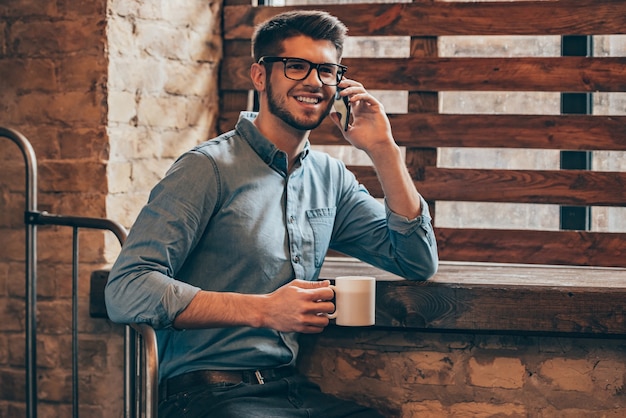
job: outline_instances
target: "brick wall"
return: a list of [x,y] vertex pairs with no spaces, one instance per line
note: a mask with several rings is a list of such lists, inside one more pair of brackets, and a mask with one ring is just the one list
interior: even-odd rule
[[418,418],[465,417],[617,417],[626,415],[626,399],[623,392],[626,371],[625,340],[563,337],[420,332],[395,330],[370,330],[336,327],[327,330],[323,335],[304,337],[300,366],[326,390],[378,408],[388,417]]
[[139,1],[111,0],[108,21],[110,71],[108,81],[108,129],[111,151],[108,169],[110,191],[107,206],[109,216],[128,226],[132,224],[152,187],[181,153],[214,135],[218,103],[217,80],[217,67],[221,51],[220,23],[221,3],[217,1],[191,0],[180,1],[152,0]]
[[[152,186],[180,152],[213,135],[217,101],[216,67],[221,51],[219,32],[220,3],[196,0],[171,2],[166,0],[124,1],[109,0],[40,2],[32,0],[7,0],[0,3],[0,126],[15,128],[30,140],[37,154],[39,176],[38,209],[57,214],[112,218],[129,227]],[[25,417],[25,376],[24,183],[24,161],[17,147],[3,138],[0,153],[0,313],[0,418]],[[71,417],[71,228],[40,226],[38,230],[38,412],[40,417]],[[113,234],[87,231],[80,233],[81,268],[79,282],[80,416],[99,418],[122,417],[122,371],[123,327],[88,316],[89,273],[111,262],[120,250]]]
[[[106,81],[107,77],[106,36],[106,1],[70,2],[7,1],[0,4],[1,25],[0,44],[0,90],[3,99],[0,105],[0,125],[17,129],[30,139],[37,155],[39,176],[39,209],[55,213],[104,216],[107,191],[106,166],[109,151],[106,129]],[[0,245],[4,250],[0,258],[0,417],[21,417],[25,415],[24,260],[24,229],[23,225],[24,195],[24,163],[17,148],[3,138],[0,153],[2,172],[0,187]],[[38,381],[41,404],[39,410],[41,417],[69,416],[71,356],[69,298],[71,294],[71,230],[47,227],[39,229],[38,300]],[[84,321],[81,327],[81,365],[84,371],[80,381],[85,393],[85,410],[89,410],[100,379],[122,379],[117,369],[121,340],[110,332],[114,329],[110,324]],[[101,234],[82,234],[81,239],[85,244],[82,251],[87,263],[102,263],[103,238]],[[81,279],[80,296],[84,301],[89,290]],[[80,279],[88,276],[88,267],[84,266]],[[110,406],[119,407],[119,400],[113,399]],[[86,310],[82,308],[81,317],[86,317]]]

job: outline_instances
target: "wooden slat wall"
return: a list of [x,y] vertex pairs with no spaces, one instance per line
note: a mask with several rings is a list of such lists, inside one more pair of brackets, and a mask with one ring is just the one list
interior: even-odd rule
[[[409,91],[408,114],[390,114],[396,141],[407,149],[407,164],[419,190],[431,201],[435,214],[437,201],[505,202],[601,206],[626,206],[626,173],[571,170],[503,170],[438,168],[436,164],[438,147],[528,148],[562,150],[626,150],[626,116],[552,115],[471,115],[439,114],[437,92],[452,91],[626,92],[626,57],[445,58],[437,55],[437,36],[449,35],[601,35],[626,33],[626,2],[607,0],[557,0],[553,1],[475,2],[426,2],[391,4],[351,4],[296,7],[300,9],[324,9],[340,18],[348,27],[352,36],[407,36],[411,38],[410,58],[346,58],[342,62],[349,66],[349,76],[362,82],[370,89]],[[441,260],[608,266],[626,267],[626,234],[564,231],[527,231],[437,228]],[[240,111],[249,104],[250,37],[255,25],[275,14],[295,7],[253,7],[236,0],[224,6],[224,54],[220,82],[221,100],[220,131],[232,130]],[[320,145],[347,145],[334,126],[328,121],[311,134],[311,142]],[[382,195],[372,167],[350,167],[374,196]]]

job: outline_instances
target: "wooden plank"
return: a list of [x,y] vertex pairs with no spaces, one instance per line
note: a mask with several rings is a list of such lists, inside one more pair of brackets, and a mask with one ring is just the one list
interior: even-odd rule
[[436,233],[440,257],[442,260],[463,261],[479,261],[486,262],[566,265],[616,267],[626,267],[626,233],[603,233],[583,231],[555,231],[466,229],[436,228]]
[[624,193],[619,191],[626,191],[626,172],[603,172],[579,170],[541,170],[457,169],[428,167],[420,173],[415,173],[418,178],[416,185],[424,194],[435,200],[512,202],[591,206],[626,206]]
[[330,278],[348,274],[373,276],[377,278],[376,326],[459,331],[507,331],[541,333],[575,333],[597,335],[625,335],[626,329],[623,302],[626,292],[626,269],[617,269],[518,265],[510,264],[464,263],[442,262],[436,275],[428,282],[410,282],[361,262],[351,259],[332,258],[327,260],[322,269],[321,277]]
[[[400,146],[427,147],[533,148],[540,149],[573,150],[626,150],[626,116],[576,115],[499,115],[412,113],[389,115],[396,141]],[[311,142],[320,145],[339,145],[335,124],[325,122],[311,134]]]
[[[249,97],[249,91],[223,91],[223,89],[220,93],[220,107],[221,111],[220,114],[231,114],[233,118],[232,120],[236,122],[241,111],[246,110],[248,105]],[[233,124],[228,130],[232,129]]]
[[90,289],[89,294],[90,300],[89,309],[90,317],[95,318],[108,318],[108,315],[105,302],[104,290],[108,279],[109,270],[98,270],[92,272],[90,279]]
[[[558,92],[626,92],[626,57],[535,57],[513,58],[418,58],[346,58],[341,62],[348,66],[347,76],[363,82],[371,89],[422,91],[454,91],[461,90],[484,91],[535,91]],[[253,88],[249,76],[249,68],[253,60],[248,56],[224,57],[221,75],[221,84],[223,89],[234,90],[245,90]]]
[[626,74],[623,70],[626,65],[626,57],[597,58],[583,57],[555,57],[489,58],[463,57],[461,58],[418,58],[414,59],[396,58],[383,58],[374,60],[367,58],[347,58],[341,62],[348,66],[348,77],[353,77],[358,80],[367,80],[368,88],[398,90],[453,91],[457,90],[500,91],[597,92],[626,92]]
[[619,300],[626,296],[626,289],[612,290],[603,290],[584,288],[530,287],[487,285],[462,286],[448,285],[432,285],[428,283],[393,282],[378,283],[376,325],[411,328],[482,331],[550,332],[596,334],[626,334],[626,325],[624,320],[623,305]]
[[236,111],[226,112],[228,111],[221,112],[219,116],[218,128],[220,134],[234,129],[239,117],[241,111],[246,109],[242,107],[242,108]]
[[244,56],[224,56],[220,69],[220,90],[250,90],[254,88],[250,79],[250,67],[254,61],[252,57],[246,55]]
[[[510,115],[407,114],[403,115],[390,115],[390,119],[396,139],[400,145],[409,146],[519,148],[570,150],[626,150],[626,116],[576,115]],[[318,132],[331,134],[328,130],[322,131],[323,127]]]
[[[421,59],[397,58],[379,59],[347,58],[342,61],[349,67],[348,76],[355,79],[365,81],[370,89],[425,91],[454,91],[458,90],[491,91],[601,92],[626,92],[626,73],[622,70],[626,64],[626,57],[599,58],[577,57],[528,57],[526,58],[439,58]],[[221,73],[223,89],[252,89],[249,77],[249,68],[253,59],[247,55],[242,57],[225,57]]]
[[[626,172],[601,172],[581,170],[519,170],[438,168],[429,166],[411,170],[417,189],[430,200],[441,201],[464,201],[530,203],[588,206],[626,206],[624,194],[618,191],[626,190]],[[376,197],[383,197],[383,192],[373,167],[367,166],[348,166],[360,182]]]
[[[573,287],[584,288],[626,288],[626,268],[616,268],[577,266],[540,265],[503,263],[440,261],[439,269],[433,278],[429,279],[430,283],[470,285],[523,286],[558,287],[569,288]],[[403,281],[401,277],[377,268],[350,257],[333,257],[327,256],[321,271],[321,277],[328,278],[349,274],[373,276],[379,281]]]
[[252,56],[251,43],[251,39],[239,40],[235,40],[227,41],[223,42],[223,54],[225,57],[232,56],[241,56],[248,57]]
[[[438,162],[439,148],[435,146],[429,148],[425,147],[419,147],[409,146],[405,148],[405,163],[409,171],[417,171],[425,167],[436,167]],[[435,92],[430,92],[408,91],[407,107],[407,111],[414,114],[427,113],[437,113],[439,109],[439,94]],[[437,57],[439,53],[438,46],[438,41],[436,37],[412,37],[410,43],[410,57]],[[437,216],[437,203],[433,200],[429,198],[428,202],[433,224]]]
[[[451,147],[528,148],[564,150],[617,150],[626,151],[626,116],[574,115],[469,115],[422,113],[400,114],[389,115],[396,141],[399,145],[409,147]],[[311,143],[318,145],[348,145],[330,120],[326,120],[315,130],[311,133]],[[239,111],[221,114],[226,126],[232,128],[238,119]]]
[[285,10],[303,9],[323,9],[336,16],[349,27],[351,36],[429,36],[456,35],[553,35],[626,34],[626,13],[623,1],[599,0],[563,0],[556,1],[484,2],[430,2],[375,4],[355,4],[273,7],[230,6],[224,7],[224,39],[250,39],[255,25]]
[[[442,262],[436,275],[427,282],[412,282],[353,259],[328,257],[322,268],[321,277],[330,278],[348,274],[373,276],[377,278],[376,326],[463,331],[507,331],[592,334],[626,334],[626,328],[623,304],[626,296],[626,269],[588,268],[503,264]],[[110,271],[99,270],[92,273],[90,295],[90,317],[107,318],[103,289]]]
[[239,5],[250,6],[251,2],[250,0],[223,0],[223,3],[224,7],[234,6]]

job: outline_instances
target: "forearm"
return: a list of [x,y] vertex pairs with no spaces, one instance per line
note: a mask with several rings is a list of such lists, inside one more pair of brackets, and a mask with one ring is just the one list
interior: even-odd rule
[[422,211],[419,194],[415,187],[401,154],[400,148],[392,141],[384,146],[380,146],[376,149],[368,150],[368,154],[373,163],[383,190],[388,207],[395,213],[410,219],[414,219],[421,215]]
[[120,258],[111,271],[105,290],[105,299],[109,316],[112,321],[120,323],[147,323],[156,328],[162,328],[171,326],[173,320],[190,302],[199,290],[197,287],[172,279],[159,271],[151,270],[125,270]]
[[220,292],[199,291],[189,304],[175,319],[173,325],[178,329],[245,326],[261,328],[268,328],[284,332],[300,332],[311,333],[320,332],[328,323],[328,318],[322,314],[334,311],[334,306],[330,301],[334,295],[333,291],[329,288],[329,281],[315,281],[311,282],[295,280],[270,293],[257,295]]
[[179,329],[198,328],[211,328],[240,326],[261,327],[263,323],[262,306],[265,295],[253,295],[225,292],[199,291],[189,304],[175,319],[173,323],[174,327]]

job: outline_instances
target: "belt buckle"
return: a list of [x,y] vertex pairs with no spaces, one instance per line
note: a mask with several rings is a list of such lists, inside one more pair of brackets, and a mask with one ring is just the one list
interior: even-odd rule
[[256,370],[254,373],[255,376],[257,380],[258,384],[265,384],[264,378],[259,370]]

